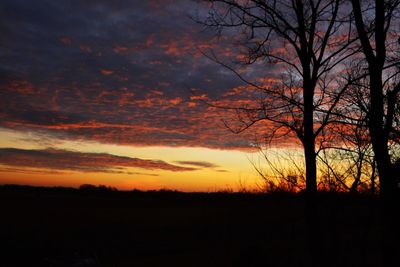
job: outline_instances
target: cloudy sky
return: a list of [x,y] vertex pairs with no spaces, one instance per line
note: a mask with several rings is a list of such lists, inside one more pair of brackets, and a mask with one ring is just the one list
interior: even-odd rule
[[[232,103],[246,103],[249,92],[236,76],[203,55],[213,53],[228,62],[238,57],[231,37],[220,38],[194,21],[193,17],[205,15],[208,8],[190,0],[113,0],[80,1],[69,0],[2,0],[0,4],[0,123],[0,183],[14,183],[75,186],[86,183],[111,185],[123,189],[153,189],[166,188],[190,191],[212,190],[236,187],[239,180],[253,184],[258,179],[248,160],[255,155],[249,152],[255,137],[255,130],[238,135],[230,132],[221,120],[234,120],[230,112],[209,106],[205,102],[233,105]],[[245,75],[261,76],[255,69]]]

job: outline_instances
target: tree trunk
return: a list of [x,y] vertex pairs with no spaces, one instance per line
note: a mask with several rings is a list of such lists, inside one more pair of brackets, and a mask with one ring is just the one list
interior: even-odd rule
[[388,136],[385,130],[385,109],[384,88],[382,80],[382,75],[385,61],[386,61],[386,46],[385,11],[385,2],[382,0],[375,0],[375,50],[374,50],[365,28],[363,17],[363,12],[360,4],[360,0],[352,0],[353,11],[357,30],[365,57],[368,63],[369,75],[370,105],[368,113],[368,125],[370,133],[371,141],[376,161],[380,184],[380,193],[384,196],[391,196],[395,191],[395,183],[391,173],[392,166],[388,146]]
[[317,177],[316,160],[315,145],[313,113],[314,109],[313,103],[314,91],[314,86],[312,82],[307,79],[303,82],[304,98],[304,131],[303,144],[305,157],[306,173],[306,192],[311,195],[315,194],[317,190]]
[[383,118],[385,117],[384,108],[383,83],[382,82],[382,68],[378,68],[373,66],[369,68],[370,76],[370,91],[371,103],[369,115],[369,128],[373,150],[375,155],[379,177],[380,185],[380,193],[383,195],[390,195],[394,188],[393,187],[391,173],[391,163],[388,146],[388,140],[384,128],[384,122]]
[[316,160],[316,156],[314,142],[314,138],[310,138],[310,140],[305,140],[304,145],[305,160],[306,166],[306,192],[309,194],[315,194],[317,190],[317,177]]

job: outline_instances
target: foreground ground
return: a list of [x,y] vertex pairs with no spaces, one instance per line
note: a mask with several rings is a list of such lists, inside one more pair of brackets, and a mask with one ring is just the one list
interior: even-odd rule
[[[69,189],[55,189],[12,186],[1,186],[0,191],[0,266],[8,267],[19,266],[111,266],[115,267],[128,266],[309,266],[310,251],[307,247],[310,228],[305,217],[305,201],[302,195],[275,194],[271,195],[232,194],[213,193],[205,194],[167,192],[98,192]],[[383,232],[382,211],[379,199],[370,197],[323,194],[317,197],[315,212],[315,220],[312,256],[315,266],[383,266]]]

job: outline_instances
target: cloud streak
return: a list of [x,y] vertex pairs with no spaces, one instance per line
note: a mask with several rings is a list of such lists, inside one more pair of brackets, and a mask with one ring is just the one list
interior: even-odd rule
[[194,167],[207,168],[218,168],[219,166],[213,163],[202,161],[176,161],[174,162],[181,165],[196,166]]
[[120,156],[104,153],[86,153],[66,150],[56,149],[30,150],[11,148],[0,148],[0,164],[19,168],[23,167],[45,169],[64,171],[91,172],[116,173],[135,174],[146,175],[142,173],[131,172],[126,168],[138,168],[150,170],[163,170],[175,172],[190,171],[196,170],[196,168],[178,166],[159,160],[152,160]]

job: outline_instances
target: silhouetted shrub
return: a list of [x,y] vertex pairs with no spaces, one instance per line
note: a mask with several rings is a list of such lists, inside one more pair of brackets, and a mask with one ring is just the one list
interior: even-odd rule
[[84,184],[79,187],[79,190],[86,192],[114,192],[119,191],[114,187],[102,185],[98,185],[98,186],[90,184]]

